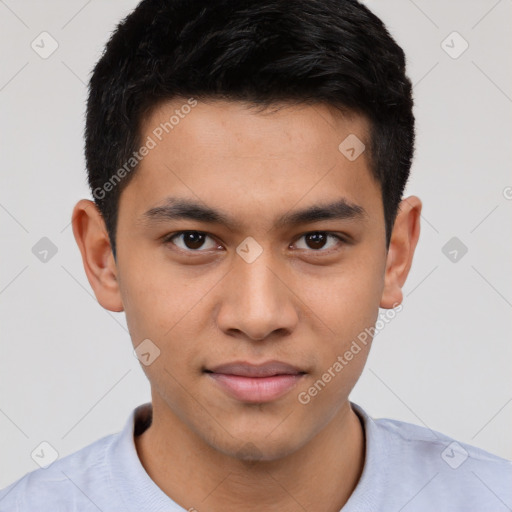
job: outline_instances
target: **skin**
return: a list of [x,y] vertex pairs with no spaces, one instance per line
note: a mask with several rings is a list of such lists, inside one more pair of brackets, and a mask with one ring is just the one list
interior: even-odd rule
[[[299,392],[308,390],[365,329],[375,325],[380,308],[389,308],[402,303],[402,289],[411,266],[420,230],[421,200],[414,195],[402,200],[388,251],[385,245],[385,227],[380,188],[370,173],[367,152],[351,162],[337,148],[349,134],[354,134],[369,147],[367,121],[359,115],[343,115],[324,104],[281,107],[258,113],[239,102],[215,101],[200,101],[144,159],[120,197],[117,238],[117,262],[113,257],[103,219],[93,202],[82,199],[73,210],[73,230],[90,283],[100,304],[110,311],[124,311],[134,347],[148,338],[162,351],[152,364],[142,367],[151,383],[153,423],[135,442],[141,463],[158,486],[183,508],[201,511],[292,511],[315,510],[338,512],[348,499],[361,475],[365,459],[364,431],[347,398],[364,368],[371,341],[306,405],[298,401]],[[263,362],[276,358],[307,372],[294,389],[278,399],[263,403],[246,403],[225,394],[202,369],[233,361]],[[149,224],[142,219],[145,211],[162,204],[167,196],[189,198],[225,212],[240,223],[237,229],[191,220],[170,220]],[[361,219],[328,220],[275,228],[274,221],[283,214],[318,203],[327,203],[341,198],[363,207],[367,214]],[[186,102],[177,99],[161,105],[141,124],[142,140]],[[264,250],[256,260],[248,264],[235,250],[250,235]],[[164,243],[163,236],[185,230],[207,232],[204,243],[187,244],[182,236]],[[329,237],[317,246],[304,235],[315,231],[345,235],[348,244]]]

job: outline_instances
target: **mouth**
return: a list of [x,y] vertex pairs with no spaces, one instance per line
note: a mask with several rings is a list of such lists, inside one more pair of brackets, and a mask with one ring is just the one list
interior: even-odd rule
[[240,401],[250,403],[261,403],[273,401],[283,396],[296,386],[306,373],[296,367],[280,361],[271,361],[261,364],[254,364],[246,362],[236,362],[225,364],[203,371],[223,392]]

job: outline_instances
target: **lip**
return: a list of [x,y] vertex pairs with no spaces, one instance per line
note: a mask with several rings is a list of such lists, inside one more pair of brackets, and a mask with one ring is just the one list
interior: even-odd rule
[[286,394],[301,380],[305,373],[294,366],[280,361],[270,361],[260,364],[254,364],[246,362],[234,362],[221,365],[205,370],[206,375],[212,379],[224,392],[241,401],[252,403],[260,403],[275,400]]
[[208,368],[207,371],[218,374],[224,374],[248,377],[268,377],[276,375],[291,375],[305,373],[305,372],[290,364],[275,360],[257,364],[241,361],[237,361],[220,365],[213,368]]

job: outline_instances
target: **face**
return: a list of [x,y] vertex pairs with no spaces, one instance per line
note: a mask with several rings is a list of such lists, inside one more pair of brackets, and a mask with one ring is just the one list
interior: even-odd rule
[[[259,458],[270,460],[295,451],[315,436],[347,403],[348,396],[364,368],[370,344],[363,345],[341,369],[335,363],[347,352],[360,333],[375,324],[383,294],[386,259],[384,216],[379,185],[372,179],[366,152],[350,160],[338,147],[351,133],[368,146],[368,126],[362,116],[345,117],[324,105],[289,107],[257,113],[239,102],[199,102],[191,109],[180,108],[187,102],[173,101],[159,107],[142,125],[143,141],[150,137],[156,144],[143,158],[134,177],[121,194],[118,219],[116,272],[119,292],[134,347],[150,339],[150,359],[160,352],[151,364],[142,366],[151,384],[155,405],[169,418],[179,421],[217,451],[237,456],[242,446],[251,446]],[[236,362],[257,365],[275,360],[292,366],[297,373],[258,381],[211,372],[218,366]],[[161,124],[169,121],[176,109],[186,113],[166,134]]]

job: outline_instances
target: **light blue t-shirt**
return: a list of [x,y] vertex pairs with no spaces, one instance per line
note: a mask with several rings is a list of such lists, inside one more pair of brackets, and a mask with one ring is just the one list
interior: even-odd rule
[[[512,462],[424,427],[391,419],[372,419],[358,404],[350,403],[364,425],[366,444],[365,464],[360,480],[341,512],[453,512],[504,512],[512,510]],[[72,454],[57,460],[47,467],[35,470],[0,491],[0,512],[173,512],[182,512],[186,510],[178,505],[153,482],[140,462],[134,442],[134,434],[139,435],[151,422],[151,403],[146,403],[133,410],[121,432],[106,436]]]

